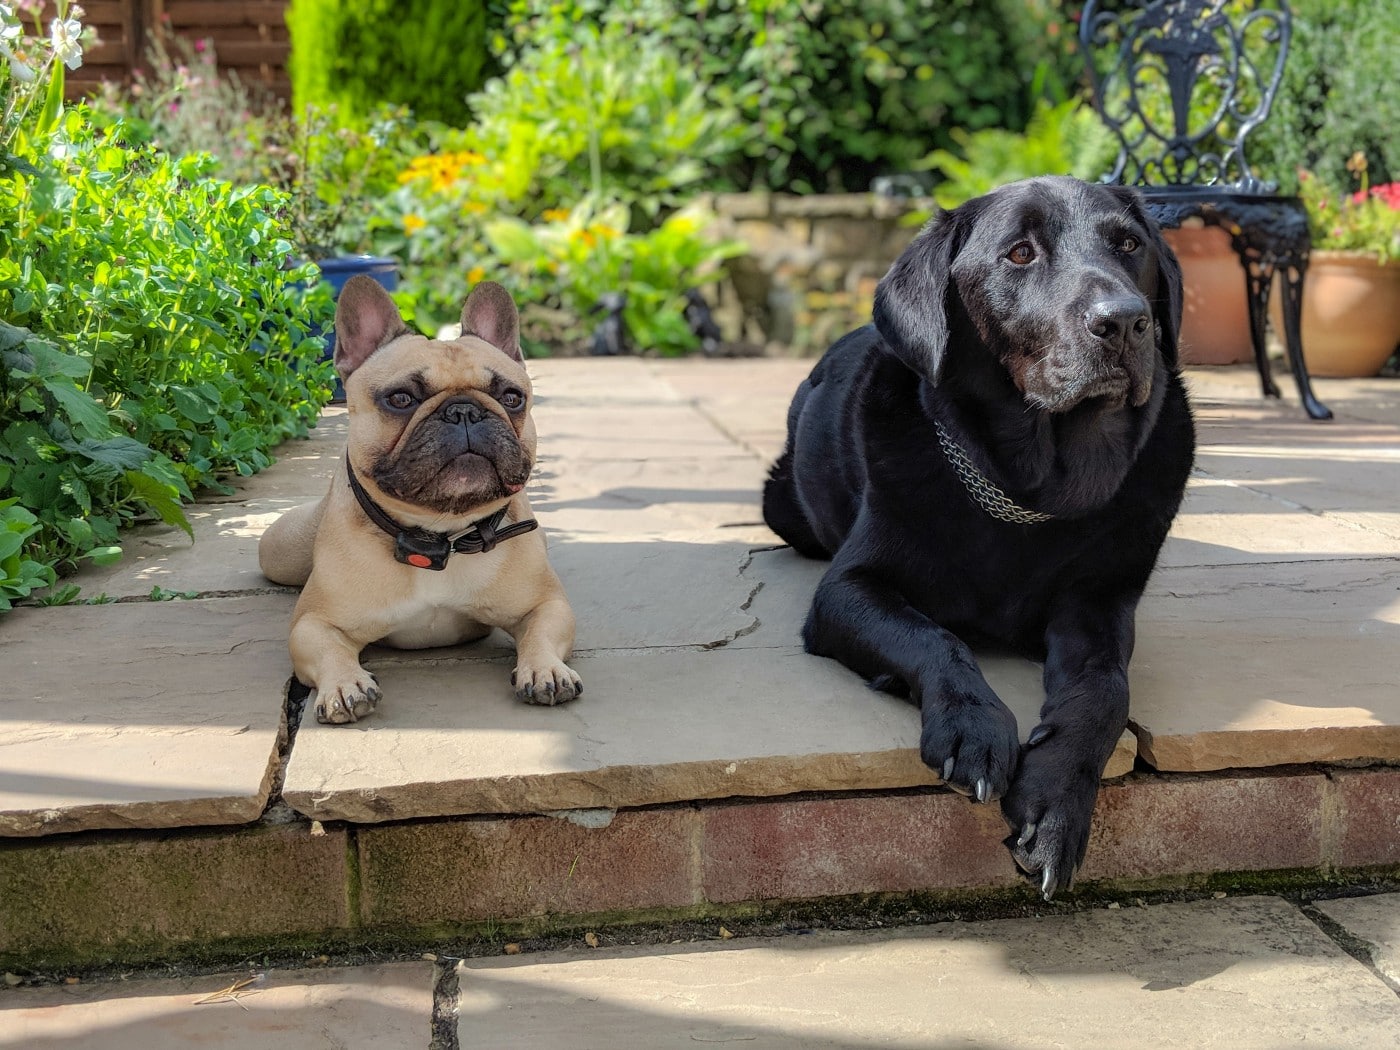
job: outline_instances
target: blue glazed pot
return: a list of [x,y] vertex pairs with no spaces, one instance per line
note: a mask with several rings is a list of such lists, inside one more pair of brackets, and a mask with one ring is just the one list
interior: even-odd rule
[[[336,300],[348,280],[358,274],[367,274],[388,291],[395,291],[398,283],[398,261],[392,258],[367,255],[351,255],[334,257],[317,261],[324,280],[331,285]],[[323,359],[333,360],[335,344],[335,332],[325,333],[326,344]],[[333,403],[344,403],[345,393],[341,380],[337,375],[332,399]]]

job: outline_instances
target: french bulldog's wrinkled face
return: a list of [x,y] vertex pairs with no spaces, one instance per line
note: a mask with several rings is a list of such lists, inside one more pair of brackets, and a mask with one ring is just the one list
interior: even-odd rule
[[349,453],[357,475],[384,496],[439,515],[459,516],[519,492],[533,468],[536,437],[530,414],[533,390],[519,355],[517,314],[508,294],[498,285],[486,283],[475,288],[463,311],[463,336],[447,342],[408,333],[391,300],[376,283],[358,284],[348,281],[338,304],[336,366],[344,378],[351,420]]
[[346,388],[355,422],[352,427],[352,459],[384,494],[421,508],[457,515],[519,491],[525,485],[533,465],[534,431],[529,425],[531,389],[523,368],[490,345],[472,337],[447,343],[404,335],[374,355]]

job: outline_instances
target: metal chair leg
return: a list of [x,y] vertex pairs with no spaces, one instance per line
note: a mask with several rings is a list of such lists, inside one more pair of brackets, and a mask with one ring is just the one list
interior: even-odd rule
[[1317,399],[1311,388],[1310,378],[1302,352],[1300,321],[1304,272],[1300,267],[1287,266],[1282,269],[1281,296],[1285,348],[1302,403],[1309,416],[1315,420],[1333,419],[1333,413]]
[[1247,301],[1252,347],[1264,397],[1281,398],[1281,392],[1272,377],[1266,344],[1266,318],[1269,293],[1274,275],[1274,266],[1258,261],[1252,262],[1242,256],[1241,261],[1245,272]]

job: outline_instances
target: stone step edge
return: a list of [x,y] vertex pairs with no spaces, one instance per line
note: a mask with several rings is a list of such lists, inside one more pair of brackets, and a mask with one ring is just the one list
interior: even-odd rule
[[[1001,841],[1006,832],[998,811],[937,788],[667,805],[618,812],[605,822],[545,816],[451,818],[376,825],[289,824],[166,832],[104,832],[0,844],[0,969],[25,974],[153,964],[170,960],[233,961],[271,952],[308,957],[367,945],[388,949],[534,936],[591,925],[616,926],[875,906],[877,910],[1038,907],[1032,888],[1015,872]],[[1338,879],[1399,880],[1400,767],[1314,768],[1231,776],[1136,774],[1103,788],[1080,888],[1048,908],[1143,893],[1214,890],[1266,891],[1335,883]]]

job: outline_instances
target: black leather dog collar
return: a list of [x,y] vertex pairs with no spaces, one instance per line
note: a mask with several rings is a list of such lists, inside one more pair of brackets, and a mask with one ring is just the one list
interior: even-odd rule
[[345,460],[350,487],[362,509],[375,525],[394,539],[396,561],[413,567],[440,571],[446,568],[448,559],[452,553],[485,553],[493,550],[500,541],[538,529],[537,520],[529,519],[501,527],[507,511],[504,507],[490,516],[475,522],[466,530],[456,534],[438,533],[416,527],[404,527],[377,505],[363,488],[346,454]]

